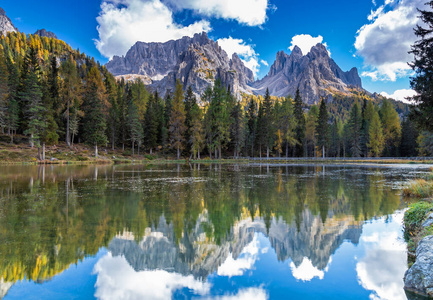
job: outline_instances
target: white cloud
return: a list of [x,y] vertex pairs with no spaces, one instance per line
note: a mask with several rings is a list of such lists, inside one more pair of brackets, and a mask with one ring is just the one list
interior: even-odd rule
[[298,46],[301,50],[303,55],[307,55],[310,52],[311,48],[319,43],[322,43],[327,49],[330,56],[331,54],[326,43],[323,43],[323,37],[320,35],[316,37],[312,37],[311,35],[307,34],[300,34],[302,35],[297,35],[293,37],[291,41],[291,45],[288,50],[293,50],[295,46]]
[[266,291],[261,288],[257,288],[253,287],[254,288],[249,288],[241,290],[236,294],[234,295],[226,295],[218,297],[210,298],[207,299],[224,300],[264,300],[268,299],[268,295],[267,295]]
[[399,89],[401,90],[396,90],[393,94],[389,94],[385,92],[379,93],[383,96],[407,103],[412,103],[412,101],[408,101],[406,98],[415,96],[417,94],[414,90],[408,89]]
[[409,76],[412,72],[407,63],[413,59],[411,53],[409,55],[410,47],[416,40],[413,29],[419,21],[417,9],[415,9],[423,6],[424,0],[403,0],[397,3],[393,0],[386,0],[384,4],[374,11],[368,16],[369,24],[365,24],[357,31],[356,40],[354,45],[357,51],[357,55],[364,59],[364,64],[369,70],[360,74],[365,77],[369,77],[373,80],[387,80],[394,81],[399,77]]
[[403,287],[404,285],[403,280],[404,274],[407,268],[407,261],[406,246],[402,240],[402,236],[400,228],[403,221],[403,212],[393,215],[392,222],[388,222],[383,218],[374,224],[368,224],[364,226],[363,231],[368,233],[361,237],[361,245],[365,247],[366,255],[357,263],[356,268],[358,279],[363,288],[373,291],[369,299],[390,299],[401,300],[406,299]]
[[226,276],[230,277],[235,276],[241,276],[246,271],[252,269],[258,257],[260,245],[257,234],[255,234],[252,242],[251,242],[244,248],[239,256],[236,260],[233,258],[232,254],[229,255],[222,265],[218,268],[217,273],[220,276]]
[[195,293],[203,296],[209,293],[211,284],[194,279],[192,275],[188,276],[184,276],[180,274],[167,272],[163,270],[147,271],[135,271],[129,264],[124,257],[119,256],[114,257],[109,253],[100,259],[93,269],[97,276],[95,297],[99,299],[109,300],[113,299],[171,299],[173,291],[186,287],[190,289]]
[[290,267],[292,272],[292,275],[297,279],[303,281],[311,281],[313,278],[318,277],[321,281],[324,277],[324,271],[320,270],[313,266],[312,262],[306,257],[305,256],[301,264],[300,264],[297,268],[293,262],[290,263]]
[[102,55],[110,58],[116,55],[125,55],[129,48],[138,41],[149,42],[164,42],[173,39],[178,39],[184,36],[190,36],[203,31],[207,32],[211,30],[210,22],[204,20],[198,21],[188,26],[183,26],[175,23],[173,19],[173,13],[168,7],[159,0],[107,0],[101,3],[101,11],[97,19],[98,24],[99,39],[95,41],[96,46]]
[[198,13],[209,17],[214,17],[235,20],[242,24],[250,26],[257,26],[265,23],[267,19],[267,13],[268,7],[272,10],[276,9],[275,6],[269,7],[269,6],[268,0],[207,0],[206,1],[200,0],[166,0],[167,2],[180,9],[189,9],[197,11]]
[[253,71],[254,76],[257,77],[257,74],[260,68],[259,58],[259,54],[255,52],[253,46],[247,44],[241,39],[233,38],[229,36],[229,38],[224,38],[216,40],[221,47],[221,48],[226,51],[230,59],[235,52],[242,60],[246,67]]
[[260,61],[262,65],[267,66],[269,66],[268,62],[262,59],[261,61]]

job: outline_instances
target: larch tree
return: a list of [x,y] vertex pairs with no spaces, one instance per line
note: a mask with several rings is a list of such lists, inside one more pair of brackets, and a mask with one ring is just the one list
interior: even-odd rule
[[381,119],[383,130],[384,137],[385,141],[385,156],[396,156],[401,134],[401,129],[400,118],[391,101],[385,98],[380,108],[379,113]]
[[2,50],[0,50],[0,129],[1,133],[4,133],[7,126],[8,121],[7,123],[8,101],[7,103],[8,97],[8,82],[9,74],[7,66],[5,57]]
[[304,146],[305,132],[306,120],[303,111],[303,101],[300,94],[299,87],[298,88],[295,95],[294,104],[294,114],[296,121],[297,126],[296,127],[296,138],[298,142],[297,146],[296,147],[296,155],[302,157],[304,154]]
[[177,159],[180,159],[181,151],[183,150],[184,146],[185,137],[184,137],[186,129],[187,129],[185,123],[186,116],[184,102],[183,88],[180,80],[177,80],[175,90],[173,97],[171,113],[169,124],[169,129],[171,144],[173,148],[177,150]]
[[350,140],[350,150],[353,158],[354,157],[359,157],[361,154],[361,134],[362,118],[362,114],[360,106],[358,102],[355,102],[352,107],[350,111],[350,117],[349,115],[348,125]]
[[369,149],[369,152],[370,156],[379,157],[384,149],[385,141],[379,114],[374,110],[370,120],[368,130],[369,130],[368,135],[369,133],[369,141],[367,145]]

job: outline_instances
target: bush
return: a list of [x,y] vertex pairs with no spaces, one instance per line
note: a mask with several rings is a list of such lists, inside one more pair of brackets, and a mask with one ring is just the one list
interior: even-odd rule
[[155,158],[155,157],[149,154],[145,154],[144,157],[148,160],[154,160]]
[[421,229],[421,226],[424,221],[429,213],[433,211],[433,203],[423,201],[421,202],[417,202],[411,205],[409,209],[406,212],[404,216],[404,222],[406,236],[407,235],[415,236]]

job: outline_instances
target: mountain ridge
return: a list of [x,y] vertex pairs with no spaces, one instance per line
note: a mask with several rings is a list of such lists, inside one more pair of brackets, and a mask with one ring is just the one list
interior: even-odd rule
[[0,7],[0,32],[6,33],[9,32],[17,32],[18,30],[14,25],[10,19],[6,14],[4,10]]

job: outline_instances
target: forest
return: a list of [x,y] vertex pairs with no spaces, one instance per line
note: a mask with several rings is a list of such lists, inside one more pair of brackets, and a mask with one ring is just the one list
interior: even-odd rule
[[408,157],[432,155],[428,143],[431,135],[419,131],[408,115],[409,106],[383,97],[371,97],[364,91],[353,91],[352,96],[337,95],[331,100],[323,100],[317,105],[305,106],[298,90],[295,97],[282,97],[242,95],[241,99],[233,95],[229,86],[225,86],[217,79],[215,84],[198,97],[178,80],[174,91],[166,91],[164,97],[160,97],[158,91],[150,91],[141,80],[132,81],[118,80],[94,59],[73,49],[61,40],[22,33],[10,33],[0,36],[0,126],[2,134],[9,136],[12,145],[16,136],[26,137],[30,146],[38,149],[38,159],[45,160],[45,147],[63,142],[72,147],[75,143],[84,143],[95,148],[96,158],[99,148],[120,149],[133,155],[144,153],[169,157],[199,159],[205,155],[212,159],[250,157],[380,157]]

